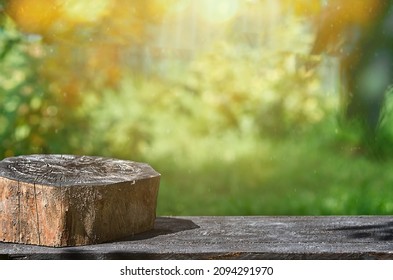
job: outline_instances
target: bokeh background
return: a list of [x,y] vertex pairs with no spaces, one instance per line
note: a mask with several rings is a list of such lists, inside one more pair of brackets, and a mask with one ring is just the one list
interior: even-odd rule
[[291,0],[144,0],[33,0],[0,0],[0,157],[39,153],[55,153],[95,155],[147,162],[162,174],[157,215],[310,215],[393,214],[392,130],[391,103],[387,92],[377,142],[367,145],[360,125],[343,121],[340,90],[339,57],[323,54],[311,55],[310,51],[316,34],[315,20],[326,1]]

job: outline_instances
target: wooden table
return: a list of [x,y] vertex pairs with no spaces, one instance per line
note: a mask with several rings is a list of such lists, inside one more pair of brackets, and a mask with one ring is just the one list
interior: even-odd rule
[[223,216],[221,217],[160,217],[156,219],[155,226],[153,230],[121,240],[103,244],[74,247],[57,248],[7,243],[0,243],[0,259],[393,259],[393,216],[337,216],[315,217],[271,217],[259,216],[255,217],[241,216],[237,217]]

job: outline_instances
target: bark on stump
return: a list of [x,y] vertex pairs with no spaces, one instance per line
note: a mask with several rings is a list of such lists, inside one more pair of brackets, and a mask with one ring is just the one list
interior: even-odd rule
[[160,175],[147,164],[107,158],[87,156],[59,155],[30,155],[8,158],[0,161],[0,241],[17,243],[41,245],[58,247],[83,245],[100,243],[119,239],[152,229],[155,222],[157,198]]

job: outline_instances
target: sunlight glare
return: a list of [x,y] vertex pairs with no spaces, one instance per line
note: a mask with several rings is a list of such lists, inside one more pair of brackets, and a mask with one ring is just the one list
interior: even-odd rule
[[63,5],[64,15],[71,20],[75,22],[82,22],[80,23],[89,22],[94,22],[102,18],[108,12],[110,4],[110,0],[86,0],[82,1],[76,0],[67,0]]
[[202,17],[207,21],[214,23],[220,23],[225,22],[231,19],[236,16],[237,12],[238,12],[239,6],[238,0],[217,0],[215,1],[205,0],[200,1]]

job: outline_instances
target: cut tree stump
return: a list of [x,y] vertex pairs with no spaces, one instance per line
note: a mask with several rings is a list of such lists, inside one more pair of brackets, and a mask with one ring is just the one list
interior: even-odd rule
[[60,155],[30,155],[8,158],[0,161],[0,241],[17,243],[41,245],[56,247],[96,244],[119,239],[152,229],[156,216],[156,207],[160,175],[147,164],[108,158],[88,156]]

